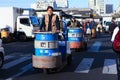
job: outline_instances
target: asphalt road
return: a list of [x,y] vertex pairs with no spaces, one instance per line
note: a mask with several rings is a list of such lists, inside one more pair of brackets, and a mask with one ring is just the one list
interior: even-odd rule
[[115,53],[112,49],[112,45],[110,41],[111,36],[108,34],[102,34],[97,36],[97,38],[93,39],[91,39],[88,43],[88,48],[86,51],[82,51],[74,53],[73,52],[72,60],[72,64],[68,66],[65,66],[60,72],[49,74],[48,75],[44,74],[43,73],[42,69],[36,69],[32,67],[32,61],[31,57],[34,52],[34,41],[20,42],[13,42],[5,44],[2,45],[4,46],[6,55],[5,56],[5,61],[3,66],[1,70],[0,71],[0,79],[13,80],[68,80],[66,79],[73,80],[117,80],[117,68],[116,59],[117,57]]

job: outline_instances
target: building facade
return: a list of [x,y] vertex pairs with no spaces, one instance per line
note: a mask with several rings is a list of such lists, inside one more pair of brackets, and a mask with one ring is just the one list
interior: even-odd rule
[[100,14],[98,15],[105,14],[105,5],[104,7],[105,3],[104,5],[104,0],[89,0],[89,7],[94,10],[96,11],[96,13]]
[[47,9],[48,6],[52,6],[52,7],[56,8],[56,3],[53,1],[40,0],[37,1],[37,2],[31,5],[31,8],[38,10],[37,9],[43,10],[41,9]]
[[38,10],[46,9],[48,6],[51,6],[55,9],[64,8],[68,8],[68,0],[38,0],[37,2],[31,5],[31,8]]
[[69,4],[68,6],[68,0],[55,0],[57,7],[58,8],[68,8]]
[[118,8],[117,8],[116,12],[120,14],[120,0],[118,0],[119,2]]
[[113,5],[111,4],[106,4],[106,9],[105,7],[106,11],[106,15],[107,14],[113,13]]

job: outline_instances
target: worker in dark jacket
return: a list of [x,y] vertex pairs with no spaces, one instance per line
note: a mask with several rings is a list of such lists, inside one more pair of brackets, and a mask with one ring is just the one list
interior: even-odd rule
[[44,16],[41,24],[40,29],[39,31],[43,30],[46,31],[59,32],[60,30],[60,24],[58,15],[54,14],[53,13],[53,7],[49,6],[48,6],[47,10],[47,14]]
[[110,25],[109,26],[109,32],[112,36],[112,34],[114,30],[117,26],[114,21],[115,20],[112,20]]
[[81,27],[82,26],[79,21],[76,20],[75,17],[72,17],[71,19],[67,24],[68,27]]

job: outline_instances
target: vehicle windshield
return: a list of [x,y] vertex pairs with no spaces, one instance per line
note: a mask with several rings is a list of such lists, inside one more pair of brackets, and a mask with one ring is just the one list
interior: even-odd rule
[[30,17],[31,21],[32,24],[35,25],[39,25],[38,19],[35,17]]
[[109,26],[111,22],[106,22],[106,26]]
[[29,19],[27,18],[20,18],[20,23],[24,25],[30,26]]

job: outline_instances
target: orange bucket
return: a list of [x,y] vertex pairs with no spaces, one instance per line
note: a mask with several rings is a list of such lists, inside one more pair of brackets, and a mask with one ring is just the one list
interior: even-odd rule
[[79,48],[82,46],[82,42],[70,42],[70,48],[78,49]]

